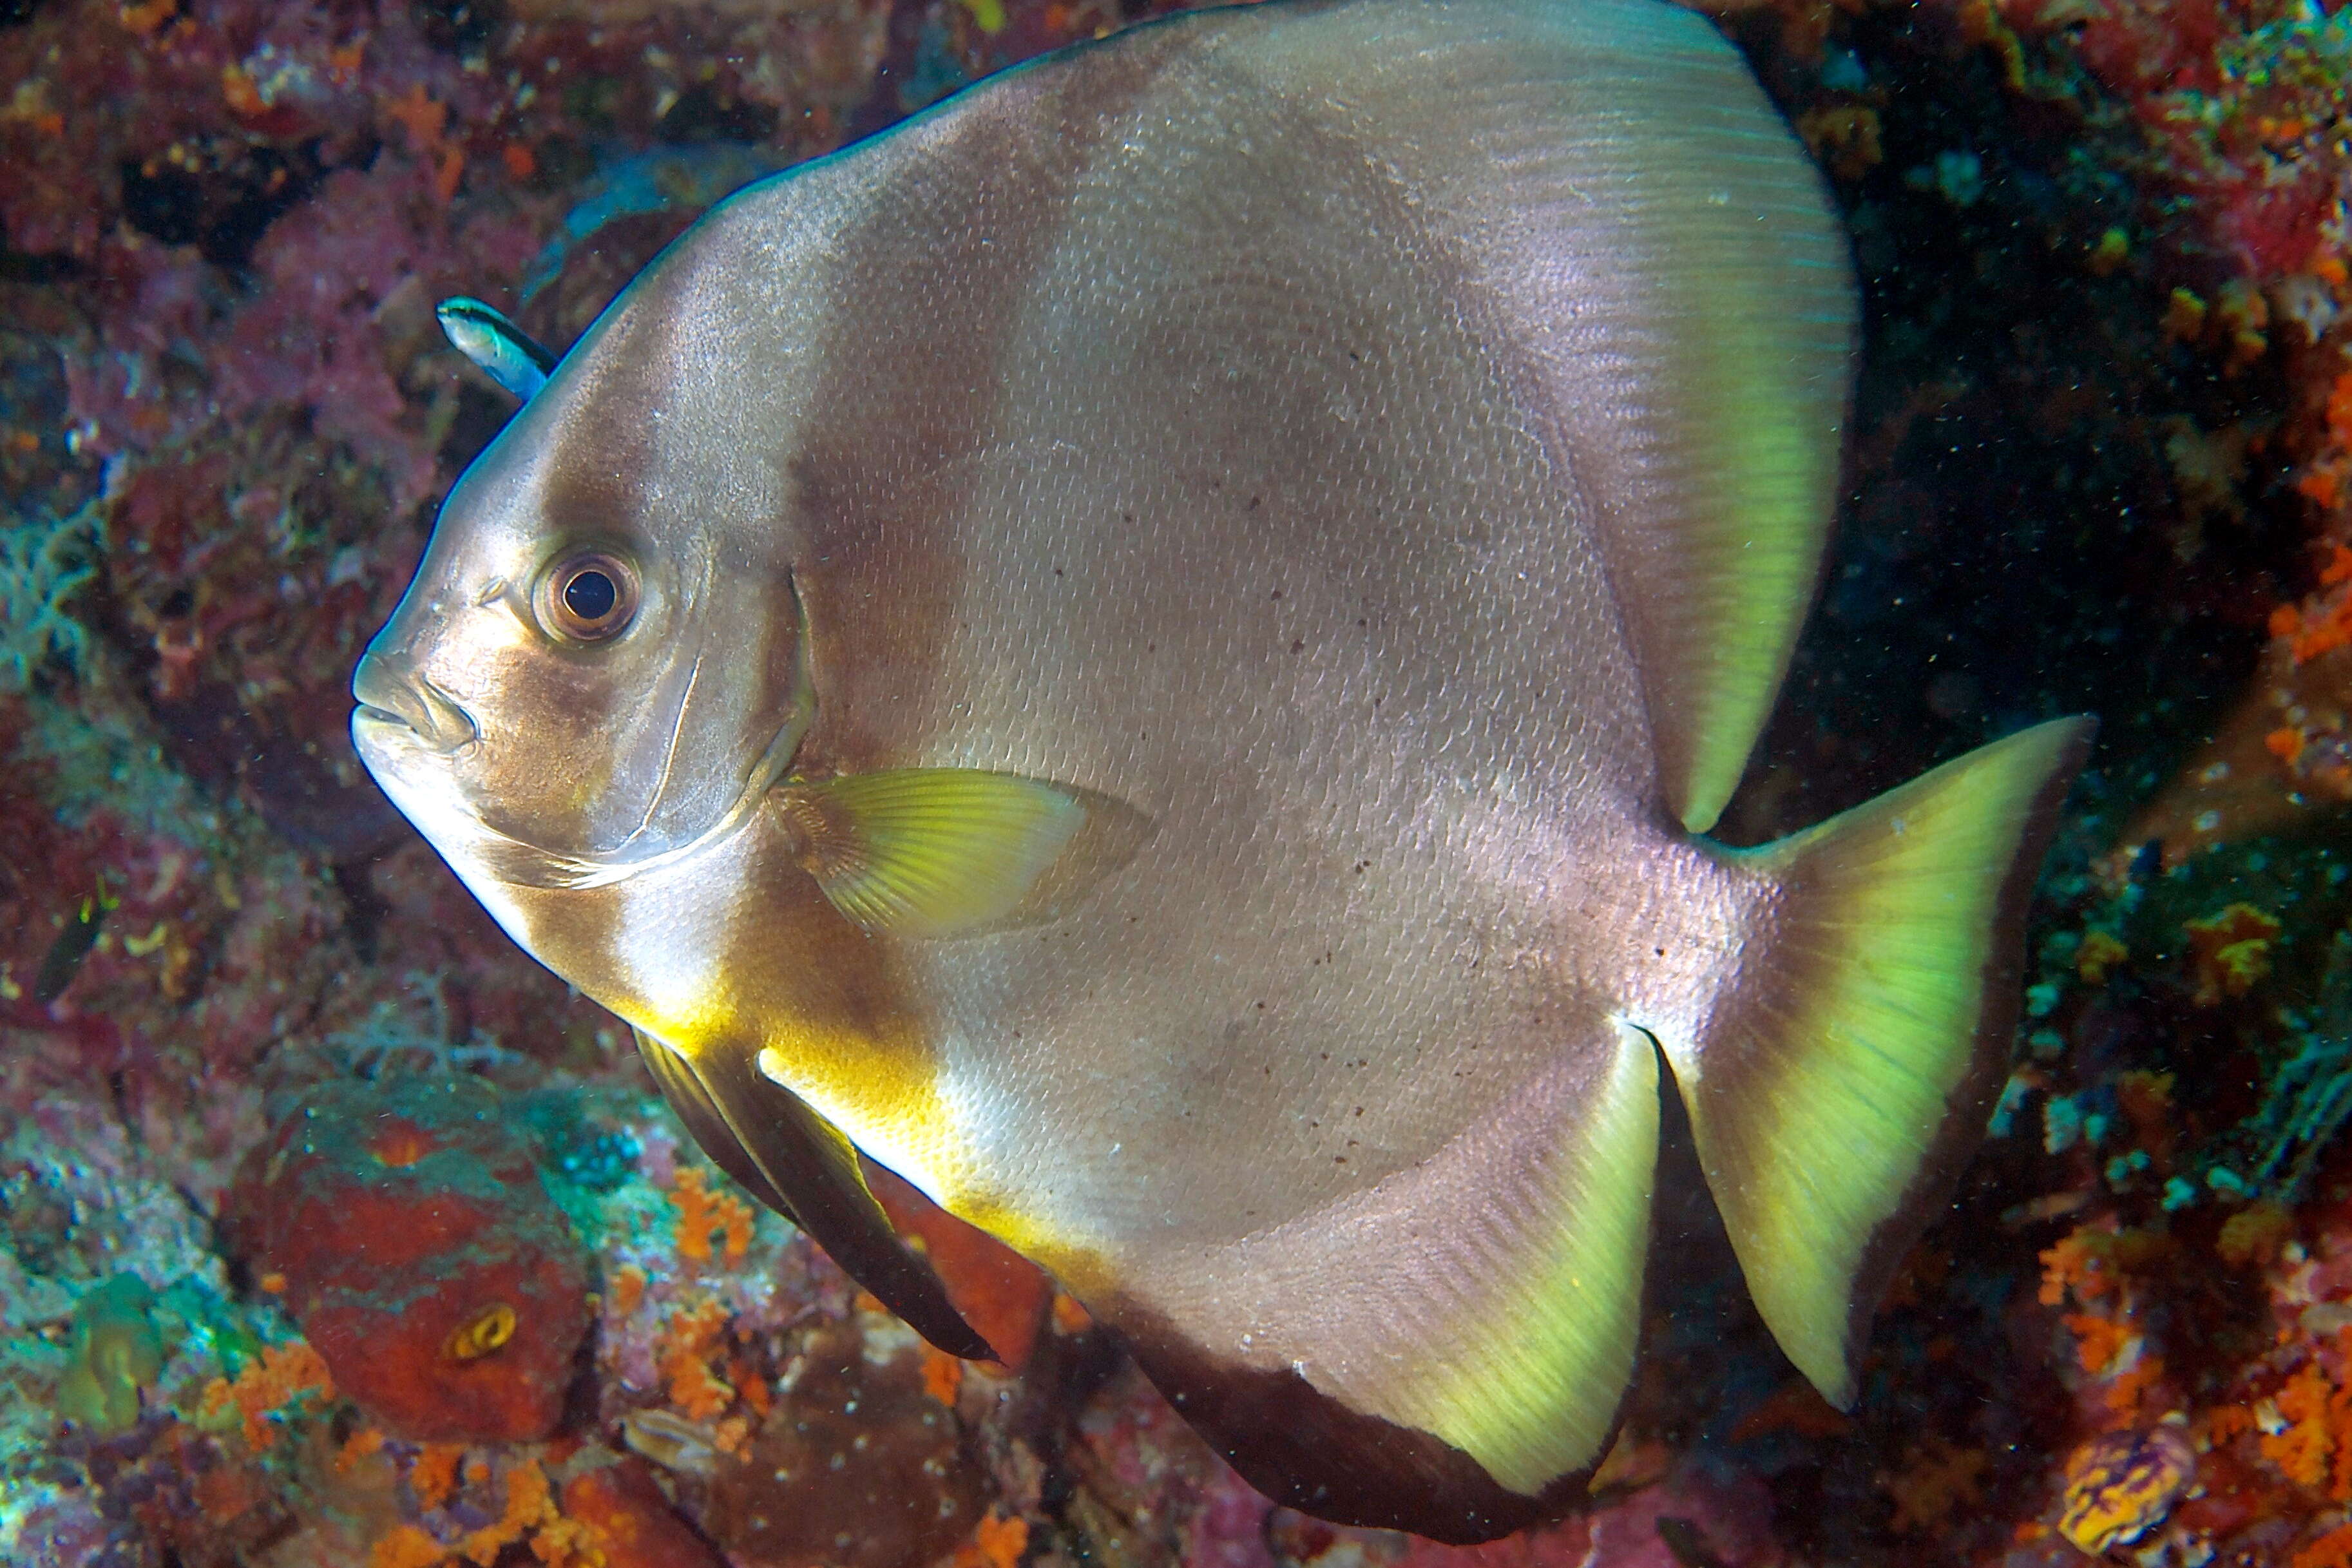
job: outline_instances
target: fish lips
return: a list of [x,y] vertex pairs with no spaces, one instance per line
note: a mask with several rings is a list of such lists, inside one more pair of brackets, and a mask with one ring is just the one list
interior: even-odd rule
[[430,682],[400,670],[380,654],[365,654],[354,672],[352,689],[356,703],[350,726],[353,745],[367,771],[392,803],[447,858],[478,836],[469,826],[450,764],[480,742],[480,729],[467,710]]
[[442,755],[452,755],[480,740],[480,728],[467,709],[431,681],[419,675],[401,673],[381,655],[372,651],[362,658],[353,674],[352,692],[357,704],[352,721],[354,741],[373,771],[375,765],[371,751],[385,744],[414,745]]
[[363,699],[352,714],[351,729],[354,747],[372,778],[395,808],[504,924],[508,910],[496,896],[501,883],[541,880],[517,873],[537,866],[542,857],[488,830],[470,810],[452,763],[478,742],[478,737],[462,738],[446,748],[402,712]]

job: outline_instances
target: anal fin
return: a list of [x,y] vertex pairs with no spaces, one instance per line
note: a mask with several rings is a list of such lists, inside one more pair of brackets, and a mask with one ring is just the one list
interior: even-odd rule
[[641,1030],[635,1036],[649,1069],[706,1152],[760,1201],[791,1219],[861,1285],[938,1348],[964,1359],[994,1361],[995,1352],[956,1310],[940,1278],[899,1236],[866,1184],[854,1143],[803,1100],[763,1076],[747,1057],[721,1051],[693,1058]]
[[1333,1521],[1401,1530],[1458,1544],[1487,1541],[1580,1505],[1586,1479],[1607,1453],[1636,1356],[1659,1137],[1658,1054],[1649,1036],[1623,1022],[1593,1018],[1589,1033],[1561,1045],[1504,1105],[1431,1156],[1337,1202],[1213,1247],[1159,1247],[1120,1259],[1114,1278],[1081,1293],[1130,1345],[1149,1376],[1237,1470],[1267,1496]]

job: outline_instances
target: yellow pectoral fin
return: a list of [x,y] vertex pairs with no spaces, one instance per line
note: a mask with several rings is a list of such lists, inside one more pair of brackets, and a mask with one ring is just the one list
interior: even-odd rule
[[1090,792],[1007,773],[974,770],[919,768],[887,771],[786,786],[777,793],[782,814],[799,839],[798,858],[835,909],[863,927],[897,935],[934,938],[971,934],[1015,918],[1050,889],[1069,892],[1074,868],[1087,878],[1125,859],[1142,837],[1140,815]]

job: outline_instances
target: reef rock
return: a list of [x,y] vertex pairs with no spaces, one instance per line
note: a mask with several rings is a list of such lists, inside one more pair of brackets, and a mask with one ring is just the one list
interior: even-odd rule
[[341,1389],[388,1435],[420,1442],[530,1441],[548,1436],[559,1424],[575,1352],[590,1322],[588,1260],[582,1244],[541,1182],[529,1139],[504,1120],[500,1097],[476,1079],[323,1085],[249,1159],[229,1202],[229,1239],[264,1289],[278,1293]]

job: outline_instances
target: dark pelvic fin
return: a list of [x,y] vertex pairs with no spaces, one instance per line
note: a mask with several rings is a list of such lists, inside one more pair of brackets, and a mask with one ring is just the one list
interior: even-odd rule
[[1772,884],[1769,921],[1728,998],[1696,1041],[1662,1040],[1690,1118],[1699,1160],[1759,1310],[1790,1360],[1834,1405],[1850,1405],[1870,1319],[1902,1258],[1948,1198],[2004,1080],[2018,1008],[2025,907],[2067,788],[2087,752],[2093,723],[2075,718],[2046,723],[1990,744],[1811,830],[1753,850],[1719,852],[1734,866]]
[[720,1051],[697,1061],[640,1030],[635,1035],[649,1069],[706,1152],[764,1204],[791,1219],[861,1285],[938,1348],[967,1360],[994,1361],[992,1347],[957,1312],[940,1277],[898,1235],[866,1184],[855,1147],[839,1131],[796,1096],[761,1075],[749,1058]]
[[772,1183],[730,1131],[727,1122],[698,1076],[682,1057],[658,1040],[633,1028],[644,1062],[673,1108],[704,1152],[727,1173],[761,1204],[805,1230],[792,1204]]

